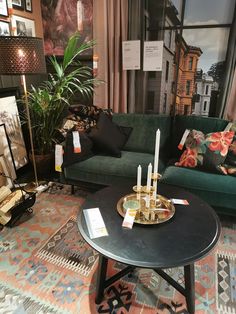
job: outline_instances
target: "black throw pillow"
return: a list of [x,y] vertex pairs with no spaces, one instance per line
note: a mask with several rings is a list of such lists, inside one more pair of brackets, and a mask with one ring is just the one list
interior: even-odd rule
[[72,131],[68,131],[65,142],[64,152],[63,161],[63,167],[66,167],[73,164],[87,159],[93,156],[95,154],[92,152],[93,144],[93,143],[86,133],[82,132],[79,132],[80,138],[81,152],[79,153],[74,153],[73,138]]
[[96,152],[101,153],[115,157],[121,157],[121,150],[124,146],[127,141],[130,134],[133,128],[126,127],[122,127],[117,125],[109,119],[107,115],[101,112],[98,119],[97,124],[94,128],[92,128],[88,135],[93,142]]

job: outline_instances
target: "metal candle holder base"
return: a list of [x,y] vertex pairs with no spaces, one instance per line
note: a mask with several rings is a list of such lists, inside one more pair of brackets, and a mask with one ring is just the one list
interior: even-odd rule
[[[127,209],[137,209],[137,211],[134,222],[141,224],[157,224],[162,223],[168,220],[173,216],[175,212],[175,208],[172,202],[168,199],[163,196],[156,193],[155,181],[153,187],[148,191],[146,186],[141,186],[139,190],[135,185],[133,189],[135,193],[129,194],[123,197],[118,201],[117,205],[117,209],[120,215],[124,217]],[[160,174],[156,179],[160,178]]]

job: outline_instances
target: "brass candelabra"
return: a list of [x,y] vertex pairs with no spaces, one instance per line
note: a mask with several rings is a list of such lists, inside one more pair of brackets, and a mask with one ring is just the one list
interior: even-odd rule
[[147,186],[134,186],[132,190],[136,193],[129,194],[123,197],[118,201],[117,205],[117,209],[120,215],[124,217],[127,209],[135,209],[137,210],[134,222],[141,224],[156,224],[164,222],[168,220],[173,216],[175,212],[175,208],[172,202],[167,198],[157,193],[157,187],[158,181],[161,177],[160,173],[156,175],[152,174],[152,183],[149,189]]

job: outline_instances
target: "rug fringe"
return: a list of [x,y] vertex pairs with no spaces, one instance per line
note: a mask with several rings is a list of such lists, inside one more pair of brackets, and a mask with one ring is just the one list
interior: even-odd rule
[[217,308],[218,312],[218,314],[235,314],[236,312],[236,310],[232,308],[226,306],[222,306],[222,305]]
[[90,267],[84,265],[80,265],[79,263],[72,261],[68,261],[66,258],[62,257],[58,257],[56,256],[52,253],[50,253],[45,250],[41,250],[36,253],[36,256],[44,260],[54,264],[58,266],[63,267],[81,274],[87,277],[89,277],[88,276],[90,272]]
[[30,313],[49,313],[53,314],[66,313],[56,305],[54,303],[53,305],[48,303],[48,301],[44,300],[46,299],[40,300],[30,292],[28,291],[25,292],[20,290],[21,289],[12,286],[7,283],[3,283],[5,284],[0,284],[0,291],[4,291],[5,296],[6,295],[12,295],[14,300],[14,297],[19,297],[23,302],[22,304],[24,308],[25,311],[30,310]]
[[217,255],[220,257],[225,258],[226,257],[232,260],[235,260],[235,254],[231,252],[223,251],[219,251],[221,252],[217,251]]

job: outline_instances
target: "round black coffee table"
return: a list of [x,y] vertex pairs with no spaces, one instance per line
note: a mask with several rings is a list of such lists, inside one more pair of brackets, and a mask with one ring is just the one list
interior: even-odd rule
[[[194,262],[204,257],[214,247],[218,240],[220,233],[220,223],[218,217],[213,209],[206,203],[196,196],[182,189],[172,186],[159,184],[158,189],[158,193],[168,198],[188,199],[189,206],[179,205],[175,205],[176,211],[174,216],[168,221],[164,223],[153,225],[147,225],[135,224],[131,230],[122,227],[123,218],[117,213],[116,206],[118,201],[122,196],[132,193],[132,186],[128,184],[124,184],[121,186],[114,186],[105,188],[88,197],[83,207],[85,209],[99,207],[109,235],[104,237],[94,239],[90,239],[84,216],[82,210],[79,214],[78,219],[78,227],[81,234],[88,244],[100,253],[99,258],[97,289],[96,303],[100,303],[103,298],[104,289],[123,276],[130,272],[136,267],[153,269],[181,293],[185,296],[189,313],[194,313],[195,309],[194,266]],[[178,267],[184,265],[185,289],[165,273],[162,269]],[[119,273],[106,280],[107,263],[109,258],[122,263],[129,265]]]

